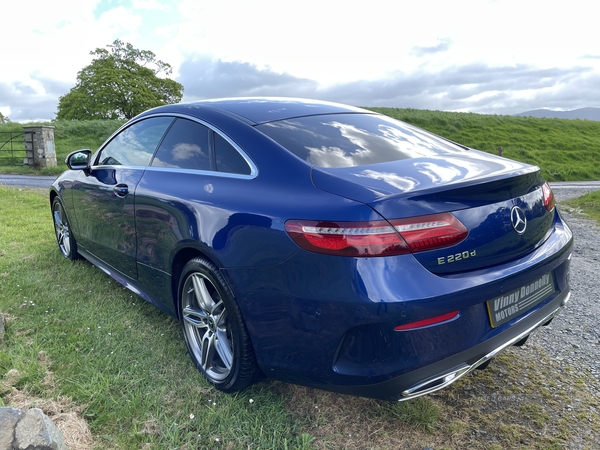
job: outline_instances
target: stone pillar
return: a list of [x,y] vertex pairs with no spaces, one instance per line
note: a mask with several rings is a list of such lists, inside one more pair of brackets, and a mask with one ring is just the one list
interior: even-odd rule
[[56,166],[57,162],[54,141],[54,127],[50,126],[31,126],[23,128],[26,134],[24,138],[25,142],[25,147],[27,155],[27,163],[30,167],[41,168]]

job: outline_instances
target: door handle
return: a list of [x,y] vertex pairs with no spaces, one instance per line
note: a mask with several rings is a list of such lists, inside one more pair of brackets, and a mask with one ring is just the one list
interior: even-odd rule
[[122,198],[126,197],[128,194],[128,186],[125,184],[118,184],[114,187],[113,191],[115,195],[116,196]]

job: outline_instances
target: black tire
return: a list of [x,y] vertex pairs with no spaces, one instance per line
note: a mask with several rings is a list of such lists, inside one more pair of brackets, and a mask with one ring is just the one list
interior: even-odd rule
[[236,392],[244,389],[253,384],[260,374],[253,347],[239,308],[221,273],[211,262],[203,258],[194,258],[187,263],[182,272],[179,284],[178,299],[181,325],[189,353],[198,370],[218,389],[225,392]]
[[80,257],[77,251],[77,246],[75,238],[74,238],[70,227],[69,222],[62,204],[58,197],[53,200],[52,207],[52,212],[54,223],[56,237],[59,250],[65,257],[71,260],[78,260]]

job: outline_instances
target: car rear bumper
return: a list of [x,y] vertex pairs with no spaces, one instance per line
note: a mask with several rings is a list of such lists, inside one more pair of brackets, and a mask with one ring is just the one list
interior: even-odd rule
[[[507,347],[519,341],[550,319],[568,299],[572,233],[557,215],[554,233],[535,251],[509,263],[476,271],[440,276],[427,271],[412,255],[378,258],[355,258],[325,257],[300,250],[287,260],[277,266],[228,269],[225,273],[230,281],[241,308],[262,370],[267,376],[284,381],[342,393],[389,400],[408,399],[442,388],[474,369]],[[545,298],[507,321],[492,321],[488,302],[521,289],[549,275],[555,290]],[[445,314],[452,311],[461,311],[456,318],[434,325],[398,331],[397,327]],[[235,292],[240,285],[245,287],[242,292]]]
[[341,393],[385,400],[402,401],[411,399],[434,392],[448,386],[479,367],[509,347],[527,337],[538,328],[550,322],[570,299],[570,291],[566,290],[559,295],[546,305],[503,332],[476,346],[440,361],[377,384],[350,386],[313,386],[319,388]]

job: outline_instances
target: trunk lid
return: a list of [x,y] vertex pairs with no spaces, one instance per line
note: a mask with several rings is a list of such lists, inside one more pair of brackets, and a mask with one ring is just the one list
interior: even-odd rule
[[370,165],[344,168],[314,168],[312,172],[314,185],[323,190],[367,204],[387,220],[413,217],[450,211],[468,230],[467,238],[454,246],[413,254],[418,261],[431,272],[438,274],[447,274],[475,270],[508,262],[532,251],[544,242],[551,234],[554,212],[545,208],[542,188],[544,181],[537,167],[472,150],[460,154],[402,160]]

